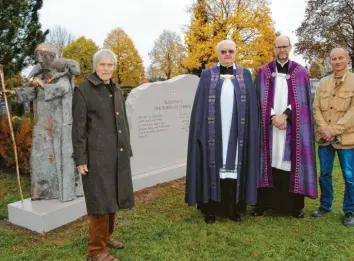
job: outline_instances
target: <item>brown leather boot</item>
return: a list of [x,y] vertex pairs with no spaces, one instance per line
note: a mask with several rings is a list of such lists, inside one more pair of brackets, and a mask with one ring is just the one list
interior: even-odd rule
[[88,247],[88,256],[91,257],[98,256],[96,255],[106,253],[108,252],[107,245],[107,240],[109,237],[109,216],[110,215],[107,214],[103,215],[97,215],[89,216],[89,227],[90,237]]
[[111,248],[117,249],[121,249],[124,248],[124,244],[121,242],[117,240],[111,238],[112,233],[114,232],[115,224],[115,213],[110,213],[109,216],[109,233],[107,241],[107,246]]

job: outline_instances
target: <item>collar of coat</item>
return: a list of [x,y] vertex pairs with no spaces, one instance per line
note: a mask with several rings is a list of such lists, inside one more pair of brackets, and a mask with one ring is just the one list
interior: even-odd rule
[[[102,84],[103,86],[104,84],[104,83],[101,79],[97,77],[95,73],[92,74],[87,77],[87,80],[91,82],[93,85],[97,86]],[[116,85],[112,80],[111,78],[110,81],[110,82],[113,87],[114,87],[114,91],[117,91],[118,89]]]

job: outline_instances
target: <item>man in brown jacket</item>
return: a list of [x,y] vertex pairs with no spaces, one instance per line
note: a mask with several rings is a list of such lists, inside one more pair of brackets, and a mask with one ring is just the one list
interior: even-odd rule
[[316,139],[319,144],[319,154],[321,174],[320,178],[321,196],[321,206],[311,214],[317,218],[331,211],[333,199],[332,173],[335,154],[336,150],[337,152],[345,182],[345,192],[343,205],[343,209],[345,214],[344,221],[344,225],[349,226],[354,226],[354,74],[348,71],[348,64],[350,60],[347,50],[343,48],[334,48],[330,54],[330,61],[334,73],[322,79],[316,93],[313,107],[316,126]]
[[117,60],[115,54],[107,49],[102,49],[95,54],[93,58],[94,73],[75,89],[73,101],[73,119],[72,136],[75,162],[78,170],[82,175],[83,186],[90,228],[90,236],[88,250],[88,259],[92,261],[119,261],[108,253],[107,247],[114,248],[123,248],[123,244],[111,237],[114,230],[115,214],[118,209],[131,208],[134,203],[134,199],[130,163],[131,152],[129,131],[124,99],[122,92],[111,79]]

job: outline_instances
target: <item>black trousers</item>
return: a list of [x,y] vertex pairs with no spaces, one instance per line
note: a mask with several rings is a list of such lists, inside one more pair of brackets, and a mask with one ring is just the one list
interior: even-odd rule
[[297,194],[289,192],[290,182],[290,172],[272,168],[273,182],[273,188],[262,188],[258,189],[258,198],[256,207],[261,208],[268,208],[280,213],[294,213],[302,211],[304,207],[304,196],[300,194]]
[[243,201],[236,203],[236,184],[237,180],[233,179],[220,179],[221,195],[221,202],[213,201],[212,200],[207,203],[198,203],[197,206],[202,213],[206,215],[214,215],[222,217],[229,217],[231,218],[238,214],[246,212],[246,206]]

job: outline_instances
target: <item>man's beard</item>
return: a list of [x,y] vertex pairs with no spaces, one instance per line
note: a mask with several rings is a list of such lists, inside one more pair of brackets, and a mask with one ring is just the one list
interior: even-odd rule
[[288,61],[289,57],[287,54],[286,56],[282,58],[278,56],[277,59],[277,60],[281,62],[285,62]]

